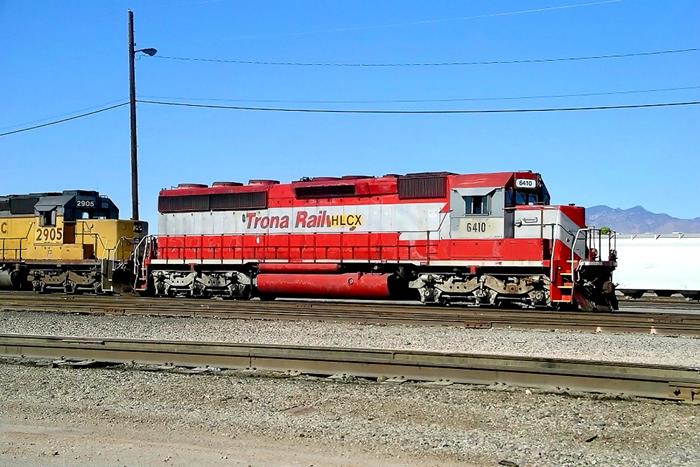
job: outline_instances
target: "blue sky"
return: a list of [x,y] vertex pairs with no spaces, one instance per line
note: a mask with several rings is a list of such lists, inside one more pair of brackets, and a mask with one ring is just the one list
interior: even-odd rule
[[[135,11],[137,47],[157,47],[159,55],[254,60],[359,62],[398,62],[507,60],[636,52],[700,46],[700,2],[693,0],[632,0],[519,14],[405,24],[583,3],[587,0],[357,1],[246,2],[233,0],[67,1],[0,1],[0,39],[4,45],[0,61],[0,128],[6,130],[127,99],[128,94],[126,40],[126,9]],[[182,182],[245,181],[251,178],[297,179],[302,176],[399,173],[421,171],[474,172],[531,169],[542,173],[556,203],[603,204],[624,208],[636,205],[682,217],[700,217],[698,179],[699,107],[542,114],[455,115],[370,115],[290,114],[160,107],[141,103],[139,113],[141,217],[154,222],[158,189]],[[201,99],[358,100],[468,98],[564,94],[700,86],[700,52],[611,60],[491,66],[403,68],[306,68],[183,62],[144,57],[137,61],[138,95]],[[130,213],[128,109],[124,107],[89,118],[0,138],[0,194],[75,188],[96,189],[113,197],[126,218]],[[496,108],[580,106],[699,100],[700,89],[682,91],[586,97],[439,103],[324,105],[351,108]],[[290,107],[324,107],[302,102],[278,105]]]

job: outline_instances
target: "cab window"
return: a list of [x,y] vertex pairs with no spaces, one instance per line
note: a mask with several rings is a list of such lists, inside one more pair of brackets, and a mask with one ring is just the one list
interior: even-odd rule
[[539,201],[537,193],[526,191],[522,191],[518,190],[516,193],[516,205],[521,205],[538,204]]
[[488,196],[464,196],[465,204],[465,215],[489,215]]
[[[536,191],[526,190],[516,190],[514,194],[514,204],[510,204],[511,206],[516,205],[550,205],[550,197],[545,187],[541,189]],[[512,194],[508,200],[512,202],[513,198]]]
[[53,209],[49,211],[41,211],[39,216],[40,226],[43,227],[56,226],[56,211],[57,210]]

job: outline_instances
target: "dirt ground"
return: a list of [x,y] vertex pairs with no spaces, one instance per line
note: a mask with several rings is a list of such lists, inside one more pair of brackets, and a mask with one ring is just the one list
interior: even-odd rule
[[115,465],[355,466],[442,465],[501,465],[540,466],[618,465],[700,466],[700,406],[656,401],[544,393],[518,389],[481,389],[466,385],[430,386],[408,383],[396,385],[341,379],[273,376],[254,372],[223,372],[217,375],[90,368],[79,369],[0,363],[0,465],[48,466]]
[[64,420],[48,422],[14,413],[3,415],[0,419],[0,465],[29,466],[43,465],[60,466],[107,465],[161,465],[184,466],[190,465],[265,466],[359,466],[380,465],[384,466],[417,465],[463,465],[436,459],[418,459],[406,454],[389,457],[365,452],[358,448],[320,445],[313,441],[289,442],[257,436],[223,437],[190,428],[166,430],[156,427],[136,425],[129,426],[129,420],[122,424],[101,423],[73,425],[69,416]]

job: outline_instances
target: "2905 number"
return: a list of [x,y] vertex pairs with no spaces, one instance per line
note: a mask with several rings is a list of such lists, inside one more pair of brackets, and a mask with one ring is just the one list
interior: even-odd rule
[[63,236],[63,229],[60,227],[56,228],[38,228],[36,234],[36,241],[39,242],[58,241],[62,240]]

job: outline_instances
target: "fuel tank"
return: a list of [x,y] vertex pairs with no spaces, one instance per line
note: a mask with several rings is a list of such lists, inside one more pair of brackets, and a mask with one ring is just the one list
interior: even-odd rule
[[316,297],[331,298],[384,299],[390,298],[389,281],[391,274],[357,273],[332,274],[288,273],[274,274],[264,273],[256,276],[256,286],[261,295],[287,297]]

